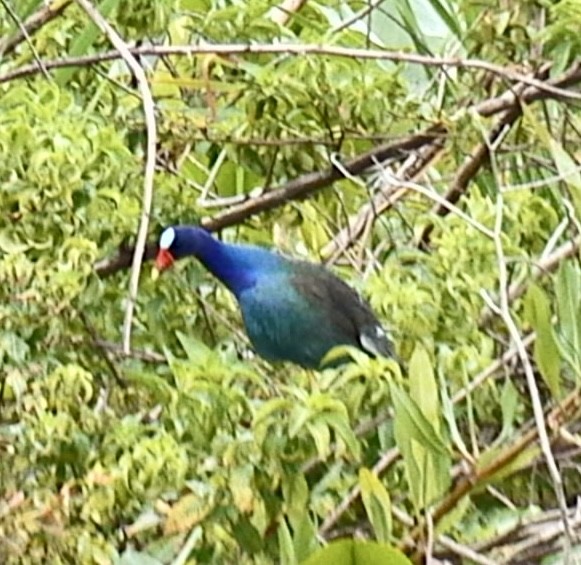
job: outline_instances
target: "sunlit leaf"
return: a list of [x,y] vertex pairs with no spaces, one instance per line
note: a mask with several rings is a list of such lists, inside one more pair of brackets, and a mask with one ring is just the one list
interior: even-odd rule
[[283,519],[278,525],[277,532],[278,532],[279,550],[279,562],[282,565],[295,565],[297,562],[294,551],[291,535],[286,523]]
[[518,392],[510,379],[506,379],[505,383],[502,390],[501,400],[502,418],[502,429],[499,438],[499,442],[508,437],[513,427],[518,406]]
[[558,332],[559,336],[557,343],[564,356],[577,372],[579,372],[579,351],[581,351],[581,319],[580,315],[581,301],[581,277],[578,268],[567,262],[561,265],[557,275],[556,286],[557,310],[559,322]]
[[392,546],[387,544],[367,541],[342,540],[333,542],[324,548],[318,550],[307,559],[300,564],[303,565],[319,565],[325,563],[332,563],[335,565],[368,565],[372,563],[375,565],[410,565],[411,561],[401,552]]
[[560,357],[551,322],[551,311],[548,298],[540,287],[536,285],[530,285],[525,298],[525,316],[537,334],[534,346],[534,358],[547,385],[555,398],[560,398],[561,394],[560,383]]
[[432,363],[428,354],[421,344],[417,344],[415,348],[409,363],[409,375],[410,395],[415,401],[422,414],[435,430],[440,431],[441,416],[440,418],[441,411],[439,401],[439,393],[437,384],[432,367]]
[[389,495],[382,483],[374,473],[363,467],[359,472],[359,483],[361,490],[361,494],[367,515],[373,527],[375,535],[378,541],[383,542],[388,542],[391,538],[392,529],[391,510],[391,503]]
[[[70,54],[74,56],[80,56],[85,55],[96,40],[99,35],[99,30],[95,23],[90,22],[81,34],[76,37],[70,49]],[[55,79],[58,85],[64,85],[70,80],[75,70],[73,66],[67,68],[59,69],[55,74]],[[102,0],[96,7],[101,15],[105,18],[117,5],[120,0]]]
[[438,453],[442,455],[448,455],[448,449],[438,432],[426,418],[423,414],[415,401],[401,388],[394,384],[390,383],[390,388],[396,412],[396,426],[400,427],[403,433],[408,438],[413,438],[434,453]]
[[162,565],[162,562],[147,554],[143,552],[137,551],[131,548],[126,549],[117,561],[115,561],[115,565]]

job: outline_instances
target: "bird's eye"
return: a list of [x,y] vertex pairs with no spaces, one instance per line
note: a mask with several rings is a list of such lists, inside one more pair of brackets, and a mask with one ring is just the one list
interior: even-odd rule
[[165,229],[161,235],[159,242],[159,247],[162,249],[170,249],[175,239],[175,232],[174,228],[170,227],[170,228]]

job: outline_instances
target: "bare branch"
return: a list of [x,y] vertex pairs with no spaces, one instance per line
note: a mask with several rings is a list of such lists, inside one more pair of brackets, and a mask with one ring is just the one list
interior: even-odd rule
[[563,524],[568,542],[570,547],[572,543],[573,535],[567,513],[567,507],[562,478],[554,458],[551,447],[540,397],[533,370],[523,340],[510,312],[508,285],[508,278],[502,240],[503,207],[504,203],[503,196],[501,192],[497,195],[495,233],[494,239],[497,257],[499,276],[499,284],[500,306],[496,307],[493,302],[485,291],[481,292],[482,297],[491,309],[498,312],[507,327],[512,340],[515,344],[524,370],[532,405],[535,422],[541,449],[545,458],[562,515]]
[[11,36],[0,39],[0,56],[11,53],[22,41],[33,36],[42,26],[59,16],[66,8],[72,4],[72,0],[61,0],[61,2],[51,2],[50,4],[44,5],[36,12],[30,15],[23,23],[18,32]]
[[[384,184],[381,189],[368,203],[364,204],[353,219],[349,219],[346,226],[337,232],[334,238],[323,247],[321,255],[328,258],[326,262],[331,264],[360,237],[365,227],[369,222],[389,209],[407,193],[407,189],[392,184],[388,185]],[[420,175],[425,169],[440,153],[444,146],[444,136],[432,140],[428,146],[423,148],[415,155],[406,160],[394,176],[400,179],[412,179]],[[380,160],[376,159],[376,163]]]
[[342,22],[338,25],[331,31],[334,33],[338,33],[348,28],[360,20],[367,16],[384,2],[387,0],[374,0],[369,2],[367,6],[358,12],[354,14],[352,18]]
[[[516,283],[511,285],[508,290],[508,297],[511,302],[523,295],[531,283],[539,278],[556,270],[563,261],[577,253],[581,244],[581,236],[576,236],[573,240],[566,242],[549,255],[547,255],[536,261],[535,261],[530,279],[525,283],[520,284]],[[487,324],[492,316],[492,312],[486,307],[481,312],[479,322],[479,326],[483,326]]]
[[468,560],[468,561],[476,563],[480,565],[496,565],[496,562],[486,557],[469,547],[458,543],[449,537],[441,534],[437,539],[438,544],[455,554]]
[[[458,171],[447,192],[443,197],[444,202],[439,202],[432,210],[433,213],[443,217],[451,211],[444,203],[455,204],[466,191],[469,183],[473,179],[484,164],[488,162],[489,152],[489,146],[495,143],[497,139],[505,133],[507,128],[511,127],[517,119],[522,113],[520,105],[516,105],[504,113],[490,132],[488,136],[488,140],[479,144],[472,153],[465,161]],[[429,242],[429,238],[434,226],[430,223],[424,229],[419,239],[420,244],[425,245]]]
[[31,40],[26,27],[9,3],[8,0],[0,0],[0,2],[18,27],[21,35],[26,41],[39,68],[47,80],[51,80],[51,78],[43,64],[41,59]]
[[153,197],[153,187],[156,153],[156,135],[155,106],[145,73],[122,39],[88,0],[77,0],[78,4],[82,7],[93,21],[109,39],[133,73],[137,80],[142,98],[147,131],[147,143],[142,208],[142,212],[132,264],[129,288],[129,294],[126,307],[123,331],[123,349],[125,354],[130,354],[131,326],[138,288],[141,265],[146,247],[149,221]]
[[[269,210],[281,205],[290,200],[303,198],[343,177],[342,173],[335,166],[325,171],[303,175],[276,189],[271,190],[233,207],[227,211],[201,223],[201,225],[210,231],[216,231],[238,223],[257,213]],[[343,168],[353,174],[358,174],[368,168],[376,161],[400,156],[403,152],[410,151],[445,135],[444,126],[436,125],[423,132],[409,136],[397,141],[379,146],[344,163]],[[110,275],[129,266],[128,260],[132,254],[132,248],[124,245],[113,258],[100,261],[94,267],[97,274],[103,277]],[[146,246],[145,259],[151,259],[155,257],[157,242],[151,242]]]
[[283,0],[280,5],[272,7],[268,15],[272,21],[282,26],[286,25],[289,21],[294,13],[298,12],[306,2],[306,0]]
[[[517,72],[512,69],[481,60],[450,57],[434,57],[411,53],[393,51],[350,48],[335,46],[324,46],[313,44],[205,44],[199,45],[145,46],[129,50],[134,56],[191,55],[213,54],[220,55],[278,54],[301,55],[321,55],[335,57],[352,58],[360,60],[384,60],[432,67],[451,67],[484,70],[512,82],[525,84],[534,88],[538,91],[559,99],[568,99],[581,100],[581,94],[555,85],[553,81],[543,81]],[[99,62],[121,58],[119,51],[110,51],[96,55],[48,61],[44,62],[47,69],[71,66],[83,66]],[[38,65],[29,65],[0,77],[0,83],[39,72]],[[504,101],[510,108],[514,103],[514,98]],[[581,72],[581,62],[575,65],[576,72]],[[500,111],[497,107],[492,113]]]

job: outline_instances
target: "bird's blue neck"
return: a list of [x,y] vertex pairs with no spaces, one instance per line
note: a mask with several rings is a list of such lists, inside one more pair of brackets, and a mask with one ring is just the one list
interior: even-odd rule
[[258,275],[269,270],[276,270],[282,263],[280,256],[266,249],[248,245],[229,244],[219,241],[203,230],[193,228],[191,234],[186,233],[180,251],[180,256],[192,255],[198,258],[211,273],[219,279],[237,296],[246,289],[251,288],[255,283]]

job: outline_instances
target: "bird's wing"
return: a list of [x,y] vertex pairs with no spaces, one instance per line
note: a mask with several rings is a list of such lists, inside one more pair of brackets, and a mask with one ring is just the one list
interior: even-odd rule
[[343,281],[322,266],[304,262],[296,262],[291,282],[297,291],[301,295],[315,308],[321,311],[325,319],[336,327],[338,332],[350,340],[353,344],[357,344],[364,350],[372,355],[393,356],[393,347],[386,333],[368,304],[360,295]]

